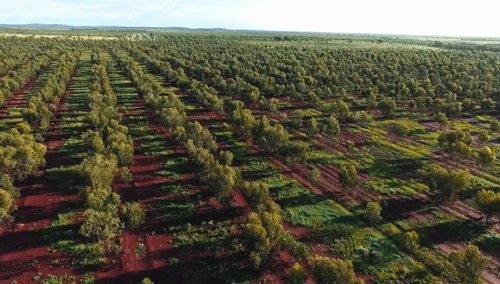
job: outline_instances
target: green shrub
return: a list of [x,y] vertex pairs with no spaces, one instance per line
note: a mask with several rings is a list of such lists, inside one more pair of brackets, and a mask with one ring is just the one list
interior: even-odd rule
[[381,211],[382,213],[382,208],[379,202],[368,202],[366,207],[364,211],[363,212],[363,217],[370,222],[370,223],[375,224],[381,221],[382,220]]
[[296,262],[288,272],[286,276],[286,283],[289,284],[302,284],[306,282],[308,278],[308,276],[305,270],[301,264],[297,263]]
[[324,284],[336,283],[341,284],[357,284],[364,282],[360,279],[356,278],[353,265],[351,261],[345,261],[340,259],[336,259],[320,256],[316,256],[310,260],[311,269],[317,282],[317,283]]
[[130,229],[135,229],[142,225],[145,221],[146,214],[139,204],[136,202],[130,202],[132,203],[127,203],[122,207],[121,212],[124,217],[125,221],[126,227]]

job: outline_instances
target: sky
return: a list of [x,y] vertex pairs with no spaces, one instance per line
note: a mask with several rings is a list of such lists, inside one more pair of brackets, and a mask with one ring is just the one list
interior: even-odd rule
[[431,35],[500,37],[500,0],[340,0],[194,0],[32,0],[0,0],[0,23],[11,24],[43,23],[48,24],[133,26],[145,26],[166,27],[179,26],[193,28],[218,28],[287,31],[304,31],[358,33]]

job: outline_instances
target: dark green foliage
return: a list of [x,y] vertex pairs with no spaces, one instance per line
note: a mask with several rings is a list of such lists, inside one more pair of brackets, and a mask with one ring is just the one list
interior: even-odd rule
[[356,167],[352,165],[343,165],[342,167],[341,165],[340,181],[342,185],[346,188],[351,189],[356,188],[359,184],[359,176],[358,178]]
[[457,198],[459,194],[467,188],[470,182],[471,177],[469,171],[465,170],[458,169],[452,170],[443,168],[437,165],[430,165],[419,171],[423,179],[423,182],[433,189],[439,191],[444,199],[449,199],[453,200]]
[[355,284],[364,283],[363,281],[357,278],[355,274],[354,269],[352,262],[339,259],[332,259],[327,257],[317,256],[310,260],[311,269],[317,282],[325,284],[327,283],[342,284]]

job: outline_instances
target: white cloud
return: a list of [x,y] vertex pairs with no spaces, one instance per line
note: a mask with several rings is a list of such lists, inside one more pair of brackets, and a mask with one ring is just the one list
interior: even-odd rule
[[290,0],[194,0],[190,1],[176,0],[151,0],[147,1],[119,0],[36,0],[0,0],[0,23],[31,23],[35,22],[83,25],[173,26],[204,27],[219,27],[253,29],[342,32],[414,34],[487,36],[500,36],[500,18],[496,14],[500,9],[500,1],[494,0],[418,0],[405,1],[399,0],[346,0],[342,1],[330,0],[310,0],[306,1]]

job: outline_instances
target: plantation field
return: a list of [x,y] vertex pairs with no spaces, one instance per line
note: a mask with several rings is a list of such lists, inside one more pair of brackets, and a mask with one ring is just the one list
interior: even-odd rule
[[500,125],[500,51],[486,44],[433,39],[396,39],[299,34],[94,31],[69,33],[56,31],[37,35],[8,33],[0,36],[0,283],[231,283],[500,283]]

